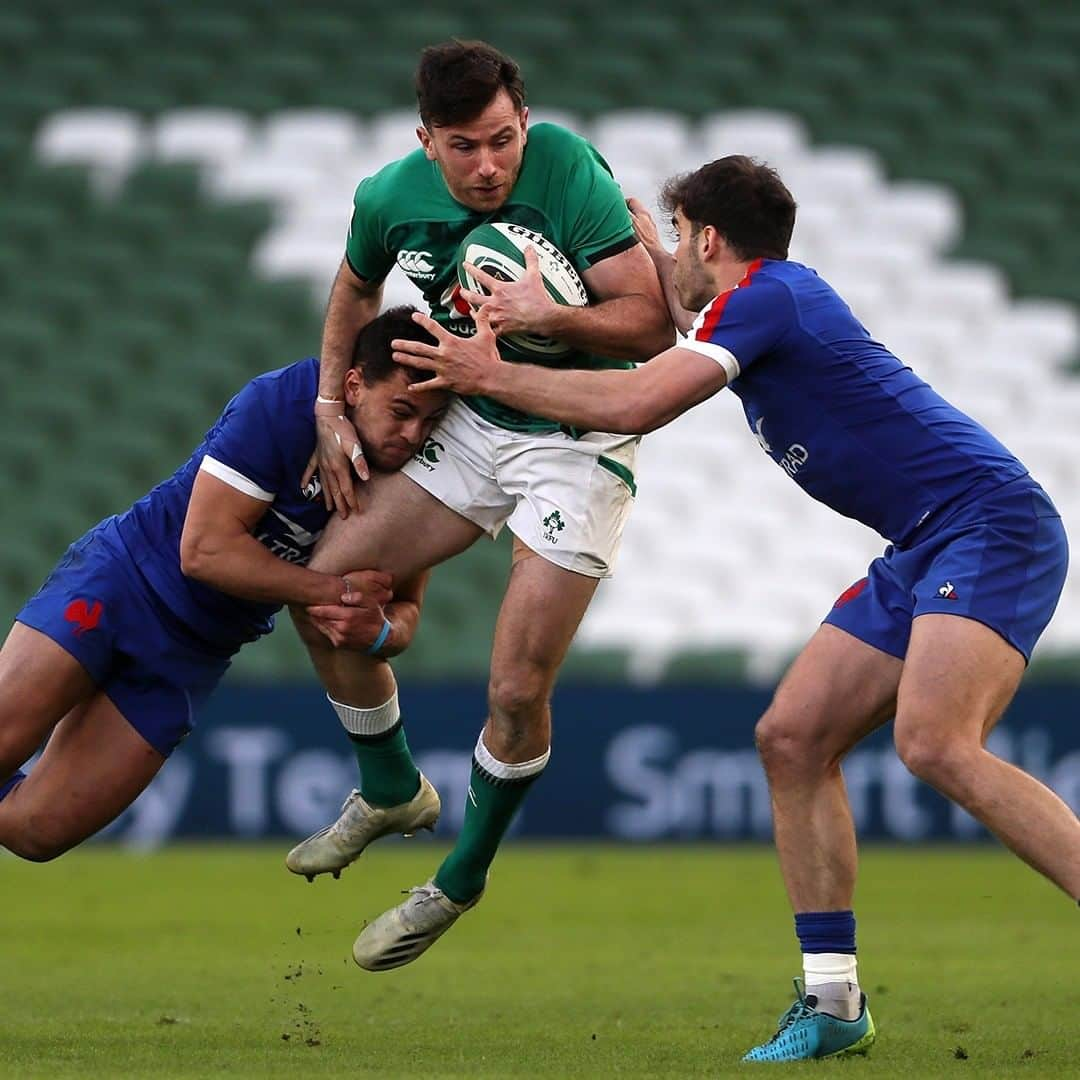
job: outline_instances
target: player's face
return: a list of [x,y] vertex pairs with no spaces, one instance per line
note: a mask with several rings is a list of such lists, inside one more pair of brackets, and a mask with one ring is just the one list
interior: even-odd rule
[[355,400],[350,417],[358,432],[365,457],[372,467],[383,472],[395,471],[407,462],[424,444],[434,426],[445,414],[449,401],[449,394],[435,391],[422,394],[409,394],[410,375],[404,370],[396,371],[386,378],[367,387],[354,368],[347,375],[346,388],[349,401]]
[[518,110],[508,92],[502,89],[476,119],[466,124],[443,127],[418,128],[418,135],[428,158],[437,162],[450,194],[460,203],[474,210],[491,211],[499,208],[508,198],[520,171],[527,137],[527,108]]
[[716,293],[713,281],[702,261],[699,249],[702,242],[702,231],[693,229],[692,224],[678,208],[671,222],[679,241],[674,254],[675,262],[672,279],[680,304],[689,311],[699,311],[712,300]]

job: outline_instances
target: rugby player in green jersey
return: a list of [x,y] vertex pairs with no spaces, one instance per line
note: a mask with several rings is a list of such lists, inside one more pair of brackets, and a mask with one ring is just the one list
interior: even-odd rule
[[[523,84],[517,64],[485,43],[454,41],[423,50],[417,74],[420,149],[364,180],[357,189],[345,257],[330,295],[321,353],[318,469],[327,500],[339,509],[310,565],[315,570],[375,566],[405,581],[508,525],[515,536],[512,569],[494,633],[487,721],[476,745],[462,833],[433,878],[364,929],[352,951],[361,967],[380,971],[412,961],[479,899],[499,842],[523,798],[548,761],[551,725],[549,701],[557,672],[599,580],[610,574],[633,498],[636,437],[575,430],[483,399],[458,399],[422,451],[396,475],[369,476],[354,437],[341,417],[342,382],[354,336],[379,312],[383,281],[395,263],[420,287],[437,322],[462,336],[476,332],[469,303],[485,306],[488,321],[501,333],[533,332],[571,345],[559,366],[593,369],[643,360],[673,343],[673,329],[653,263],[638,241],[624,199],[605,162],[583,138],[552,124],[528,128]],[[401,724],[393,675],[386,663],[364,652],[391,654],[396,628],[388,621],[374,643],[351,628],[347,615],[331,623],[297,610],[296,621],[331,702],[355,745],[362,781],[334,824],[295,847],[286,862],[298,874],[337,873],[378,836],[429,826],[439,811],[438,796],[412,762]],[[490,295],[460,294],[455,259],[459,244],[478,224],[506,220],[542,234],[571,260],[590,294],[588,307],[560,307],[549,298],[535,266],[518,282],[494,283]]]

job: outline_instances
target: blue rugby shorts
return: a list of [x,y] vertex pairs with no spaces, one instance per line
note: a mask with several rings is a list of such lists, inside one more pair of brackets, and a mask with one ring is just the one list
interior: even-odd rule
[[200,640],[172,615],[146,584],[130,556],[117,540],[106,539],[102,529],[94,529],[72,544],[43,585],[16,616],[16,620],[48,636],[74,657],[86,670],[129,723],[153,747],[167,757],[193,727],[195,712],[207,699],[229,666],[230,658]]
[[1029,660],[1035,644],[1052,617],[1064,585],[1068,563],[1068,542],[1059,513],[1043,489],[1028,476],[1013,481],[947,515],[929,534],[904,548],[892,546],[870,564],[868,575],[843,592],[824,621],[885,652],[902,659],[906,655],[913,619],[928,612],[955,615],[979,621],[994,630]]

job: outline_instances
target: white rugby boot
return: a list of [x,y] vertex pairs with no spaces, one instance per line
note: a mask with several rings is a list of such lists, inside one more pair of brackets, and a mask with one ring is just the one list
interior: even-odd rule
[[353,790],[343,804],[341,813],[334,823],[303,840],[290,851],[286,859],[287,868],[294,873],[306,876],[310,883],[316,875],[329,872],[337,879],[341,871],[355,860],[372,841],[389,834],[412,835],[420,829],[433,830],[440,813],[441,805],[438,793],[426,778],[420,773],[420,788],[409,802],[390,807],[375,807],[366,802],[358,790]]
[[466,911],[477,904],[483,893],[462,905],[452,901],[431,880],[422,885],[411,888],[405,901],[380,915],[361,932],[353,945],[353,956],[356,963],[366,970],[377,972],[393,969],[412,962],[431,946]]

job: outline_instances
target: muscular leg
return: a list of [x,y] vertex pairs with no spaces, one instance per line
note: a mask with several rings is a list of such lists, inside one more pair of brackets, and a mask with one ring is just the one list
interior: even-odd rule
[[796,931],[803,955],[805,986],[822,1011],[852,1022],[860,1015],[861,1002],[855,956],[855,922],[852,906],[857,868],[856,836],[840,763],[847,750],[891,716],[903,662],[834,627],[826,624],[819,629],[784,678],[756,731],[756,740],[770,785],[776,846],[785,883],[795,915]]
[[85,668],[47,635],[15,622],[0,652],[0,784],[4,783],[41,745],[58,722],[77,705],[90,699],[97,689]]
[[775,842],[788,895],[795,912],[844,910],[852,906],[857,864],[855,831],[840,765],[842,757],[863,737],[888,720],[893,713],[903,662],[832,626],[826,624],[818,630],[783,679],[767,712],[757,724],[756,742],[768,778],[773,808]]
[[126,809],[151,781],[166,759],[137,733],[102,692],[96,692],[90,701],[76,706],[60,721],[32,773],[0,804],[0,845],[31,861],[47,861],[64,853],[104,827]]
[[1060,798],[1033,777],[989,753],[983,743],[1013,697],[1024,670],[1024,658],[998,634],[979,622],[950,615],[928,614],[915,619],[899,691],[895,729],[897,752],[909,770],[975,816],[1017,855],[1068,893],[1073,900],[1080,899],[1080,820]]
[[480,893],[499,844],[528,789],[546,765],[551,736],[550,697],[556,674],[596,587],[597,579],[569,572],[518,546],[515,561],[496,627],[489,692],[489,714],[474,760],[463,828],[455,846],[436,874],[435,883],[456,903],[468,902]]
[[[377,474],[358,489],[359,509],[344,520],[334,517],[320,540],[310,564],[312,569],[335,574],[362,569],[378,569],[391,573],[396,581],[403,581],[463,551],[483,534],[480,528],[454,512],[402,474]],[[394,690],[393,676],[387,663],[350,650],[336,649],[306,618],[302,610],[292,609],[291,614],[323,685],[334,700],[367,709],[383,703]]]

